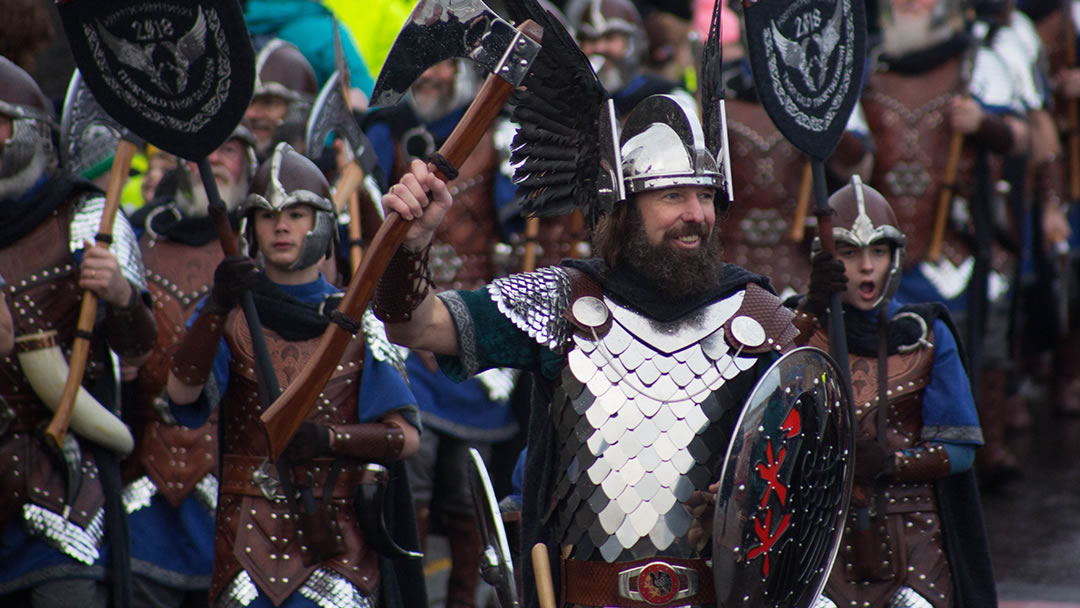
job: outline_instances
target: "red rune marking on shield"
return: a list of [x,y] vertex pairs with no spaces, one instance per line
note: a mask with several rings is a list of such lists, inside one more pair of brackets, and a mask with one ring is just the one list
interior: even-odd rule
[[646,602],[653,605],[664,605],[673,599],[679,590],[678,578],[674,569],[666,563],[654,562],[644,567],[638,576],[637,581],[638,590]]
[[785,504],[787,488],[780,482],[779,477],[780,470],[786,455],[786,448],[781,448],[778,455],[774,460],[772,443],[767,444],[767,453],[766,455],[767,463],[763,464],[757,464],[756,468],[759,473],[761,478],[766,481],[766,488],[761,500],[761,507],[766,507],[771,493],[775,492],[781,504]]
[[780,430],[787,431],[787,437],[789,438],[793,437],[801,432],[801,416],[796,407],[793,407],[784,421],[780,426]]
[[772,508],[766,512],[765,521],[762,523],[755,515],[754,522],[755,531],[762,544],[752,549],[748,553],[748,559],[752,560],[758,556],[764,554],[764,560],[762,568],[763,576],[768,576],[770,567],[769,557],[768,553],[776,542],[782,537],[790,523],[790,514],[785,514],[774,532],[770,531],[772,516]]

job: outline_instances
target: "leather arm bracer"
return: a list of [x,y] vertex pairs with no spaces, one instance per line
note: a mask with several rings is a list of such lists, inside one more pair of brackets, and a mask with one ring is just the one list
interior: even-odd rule
[[190,386],[199,386],[206,383],[213,366],[214,361],[225,327],[225,319],[216,313],[203,309],[181,342],[172,359],[171,372],[181,382]]
[[135,285],[131,285],[131,296],[125,307],[106,306],[106,329],[107,339],[111,349],[121,357],[137,357],[148,353],[153,346],[157,336],[157,326],[152,310],[143,302],[138,289]]
[[924,482],[942,479],[950,474],[950,463],[948,453],[943,445],[939,443],[925,443],[916,447],[894,453],[891,469],[888,473],[891,480],[895,483]]
[[377,422],[361,424],[329,424],[330,434],[329,448],[333,455],[367,461],[371,460],[385,462],[398,459],[404,447],[405,441],[405,432],[398,424],[391,422]]
[[423,301],[433,285],[428,265],[430,244],[419,252],[414,252],[402,246],[395,252],[375,289],[373,311],[378,318],[386,323],[398,323],[410,321],[413,313]]

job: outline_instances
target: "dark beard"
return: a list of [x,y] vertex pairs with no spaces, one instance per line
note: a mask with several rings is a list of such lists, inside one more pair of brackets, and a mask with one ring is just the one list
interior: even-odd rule
[[[656,245],[651,244],[646,236],[640,212],[635,204],[627,217],[626,232],[630,237],[622,252],[621,260],[633,267],[648,281],[653,289],[668,294],[673,298],[681,298],[702,293],[714,287],[721,276],[723,264],[719,240],[702,224],[684,224],[667,232],[663,243]],[[688,235],[698,235],[702,237],[701,245],[696,250],[685,252],[676,250],[667,243],[668,239]]]

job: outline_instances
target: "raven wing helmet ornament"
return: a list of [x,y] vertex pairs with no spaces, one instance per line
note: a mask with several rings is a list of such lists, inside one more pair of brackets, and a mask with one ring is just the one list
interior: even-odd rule
[[708,35],[703,49],[702,70],[700,81],[700,97],[702,126],[707,147],[717,156],[717,162],[722,168],[725,187],[728,202],[734,202],[729,148],[728,144],[725,101],[726,90],[722,75],[723,56],[721,41],[722,19],[722,10],[725,0],[718,0],[715,4]]
[[[512,117],[521,126],[513,140],[510,162],[514,169],[514,180],[518,187],[517,197],[524,216],[557,216],[580,208],[591,225],[617,201],[602,201],[598,194],[602,183],[601,168],[602,148],[614,146],[617,160],[618,132],[610,133],[613,119],[605,103],[607,95],[587,58],[561,22],[535,0],[508,0],[505,11],[516,23],[530,18],[544,28],[544,48],[529,70],[544,86],[515,91],[511,101],[515,106]],[[606,140],[601,138],[601,125],[609,132]],[[608,190],[621,188],[620,183],[608,186]]]

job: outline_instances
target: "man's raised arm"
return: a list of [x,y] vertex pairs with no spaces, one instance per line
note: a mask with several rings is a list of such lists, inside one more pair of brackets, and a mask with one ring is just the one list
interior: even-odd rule
[[456,355],[458,351],[457,331],[443,302],[435,297],[428,267],[428,253],[435,231],[441,223],[453,201],[445,184],[422,161],[414,160],[408,173],[383,196],[382,203],[386,212],[394,211],[411,224],[403,242],[391,260],[376,289],[374,299],[374,313],[385,322],[388,337],[396,343],[415,349],[427,350],[439,354]]

